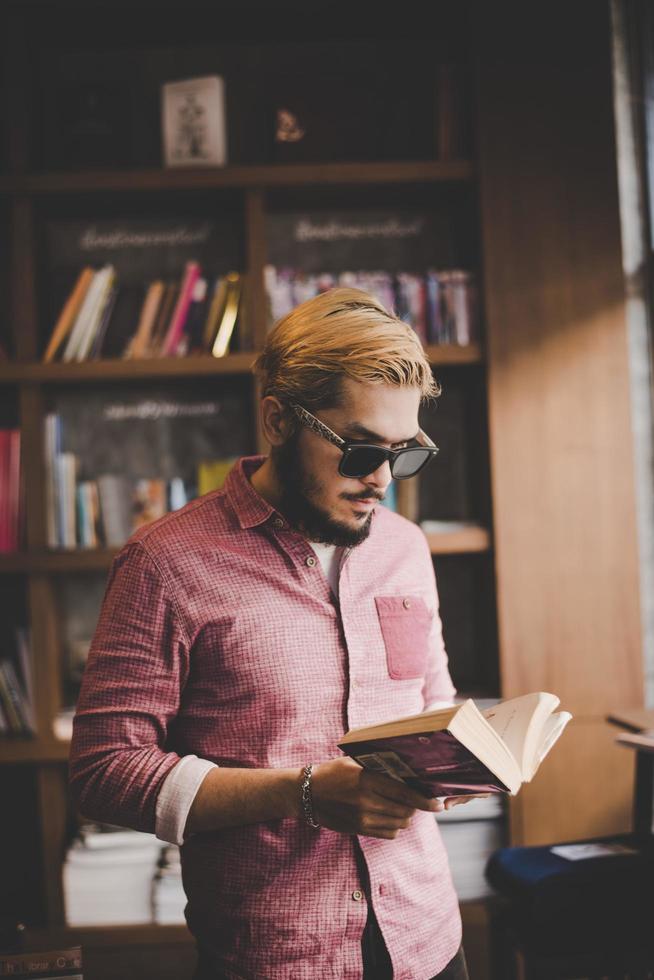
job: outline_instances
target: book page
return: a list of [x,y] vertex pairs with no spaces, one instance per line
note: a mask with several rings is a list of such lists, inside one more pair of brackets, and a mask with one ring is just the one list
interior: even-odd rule
[[558,703],[558,698],[544,692],[538,692],[501,702],[481,713],[503,741],[515,759],[525,778],[531,774],[532,766],[527,764],[531,756],[533,742],[539,734],[544,720],[543,715],[547,716]]
[[546,721],[542,729],[539,744],[536,752],[536,756],[532,763],[531,771],[524,776],[528,782],[535,774],[541,763],[562,733],[572,716],[569,712],[563,711],[550,716]]

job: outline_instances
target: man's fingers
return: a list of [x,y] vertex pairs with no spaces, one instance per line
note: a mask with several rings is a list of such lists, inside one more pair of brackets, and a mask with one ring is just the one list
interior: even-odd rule
[[393,837],[400,831],[407,828],[410,823],[410,818],[403,818],[383,817],[379,814],[367,813],[361,819],[359,833],[365,836],[380,836],[386,838]]
[[475,799],[483,799],[488,798],[491,794],[485,793],[487,794],[479,794],[449,797],[445,799],[445,809],[448,810],[457,805],[465,804]]
[[379,776],[372,774],[375,778],[370,781],[370,790],[378,796],[412,808],[430,812],[437,812],[443,809],[442,801],[427,798],[404,784],[389,777]]
[[408,820],[415,814],[415,808],[386,799],[377,796],[373,796],[366,801],[365,806],[366,811],[375,814],[381,818]]

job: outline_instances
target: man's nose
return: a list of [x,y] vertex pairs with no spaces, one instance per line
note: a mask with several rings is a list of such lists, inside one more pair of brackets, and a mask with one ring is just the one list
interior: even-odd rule
[[361,479],[365,486],[379,490],[385,490],[392,481],[390,465],[389,461],[385,460],[376,470]]

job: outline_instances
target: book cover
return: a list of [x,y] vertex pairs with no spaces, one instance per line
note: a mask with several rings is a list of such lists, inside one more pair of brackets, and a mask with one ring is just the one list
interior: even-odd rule
[[386,723],[354,729],[346,734],[338,747],[365,767],[403,781],[428,797],[467,795],[482,793],[517,793],[522,783],[530,781],[570,720],[570,712],[553,713],[560,700],[549,692],[534,692],[499,703],[481,711],[470,697],[456,705],[401,718]]
[[188,311],[182,334],[177,351],[177,356],[185,356],[189,354],[196,354],[201,352],[201,346],[202,334],[207,311],[208,284],[206,279],[200,276],[196,281],[193,288]]
[[137,481],[133,493],[133,508],[132,527],[133,531],[167,514],[167,492],[166,481],[161,479],[142,479]]
[[127,345],[123,356],[129,358],[146,358],[149,347],[156,318],[164,293],[165,287],[163,281],[155,280],[148,285],[135,333]]
[[21,494],[21,478],[20,463],[21,437],[19,429],[0,430],[0,552],[8,553],[17,551],[19,546],[20,528]]
[[345,745],[340,746],[365,768],[388,775],[395,779],[400,779],[428,798],[485,793],[509,793],[509,788],[486,766],[448,731],[426,732],[396,736],[391,739],[373,739],[360,742],[356,744],[356,755]]
[[180,283],[176,281],[170,281],[165,284],[164,293],[161,302],[153,327],[148,350],[148,357],[158,357],[162,356],[163,345],[165,341],[166,333],[179,293]]
[[86,360],[93,346],[95,338],[102,324],[106,311],[113,309],[116,284],[116,271],[113,266],[107,265],[100,271],[102,277],[96,304],[82,334],[74,359],[79,362]]
[[96,350],[96,356],[108,359],[122,357],[128,343],[137,327],[139,315],[143,303],[145,288],[143,283],[132,284],[122,283],[118,289],[111,318],[105,329],[102,342]]
[[9,497],[9,430],[0,430],[0,552],[7,552],[9,549]]
[[55,413],[49,413],[45,420],[45,434],[44,438],[45,448],[46,492],[46,516],[47,538],[48,547],[56,548],[60,545],[59,532],[59,523],[57,507],[57,493],[56,458],[61,449],[61,420],[59,415]]
[[176,356],[178,345],[181,339],[195,284],[200,275],[200,265],[194,261],[186,262],[179,294],[163,343],[161,352],[163,356]]
[[74,323],[70,332],[67,343],[64,349],[62,360],[66,363],[76,359],[86,333],[97,314],[97,310],[106,287],[107,267],[103,266],[102,268],[94,272],[93,278],[87,290]]
[[126,542],[132,532],[131,509],[131,489],[128,481],[124,476],[110,473],[100,474],[97,481],[99,497],[100,519],[104,543],[109,547],[120,547]]
[[220,322],[211,350],[213,357],[222,357],[227,353],[229,345],[237,320],[241,287],[240,277],[238,273],[230,272],[226,277],[227,289],[224,308]]
[[115,276],[110,288],[96,329],[86,356],[89,359],[98,359],[100,351],[104,342],[104,338],[115,309],[119,291],[119,285]]
[[21,627],[16,627],[14,632],[15,640],[15,664],[18,677],[24,696],[24,704],[30,732],[36,733],[36,708],[33,661],[30,636],[28,629]]
[[13,734],[22,734],[24,730],[23,721],[20,710],[17,704],[16,692],[10,686],[5,669],[6,664],[5,661],[0,661],[0,703],[2,704],[3,712],[7,719],[9,732]]
[[65,303],[55,324],[43,357],[45,363],[52,362],[58,354],[74,323],[89,286],[93,278],[94,270],[87,265],[80,272],[74,286]]
[[208,493],[222,488],[229,473],[233,467],[235,462],[235,458],[208,460],[201,461],[198,465],[197,481],[198,487],[198,497]]
[[220,323],[227,293],[227,281],[225,276],[219,276],[215,280],[203,331],[202,342],[202,349],[206,352],[210,352],[218,330]]

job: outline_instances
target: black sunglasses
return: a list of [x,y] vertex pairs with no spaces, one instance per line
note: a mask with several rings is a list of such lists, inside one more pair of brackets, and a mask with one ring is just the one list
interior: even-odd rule
[[421,429],[416,439],[423,444],[395,450],[386,449],[377,445],[345,441],[312,414],[297,403],[289,403],[292,410],[303,425],[340,449],[342,456],[338,469],[339,474],[345,477],[354,478],[364,477],[378,469],[384,462],[389,461],[391,474],[394,479],[406,479],[416,475],[439,452],[438,448]]

